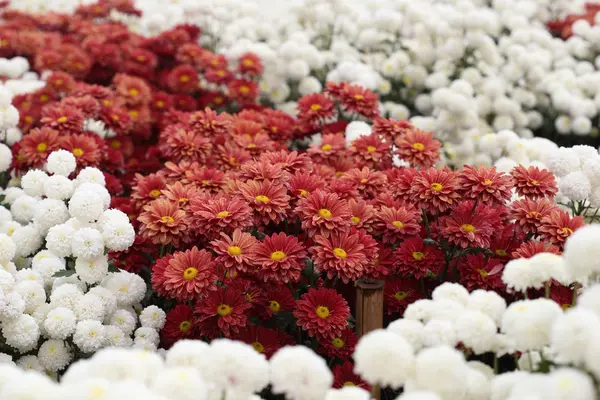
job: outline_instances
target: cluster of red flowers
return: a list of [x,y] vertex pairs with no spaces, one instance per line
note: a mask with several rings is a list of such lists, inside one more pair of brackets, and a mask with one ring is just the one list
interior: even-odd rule
[[554,34],[566,40],[573,35],[573,30],[572,28],[574,23],[580,20],[586,20],[592,27],[595,23],[595,17],[598,12],[600,12],[600,4],[593,2],[585,3],[585,10],[584,14],[571,14],[560,20],[554,20],[547,23],[548,30]]

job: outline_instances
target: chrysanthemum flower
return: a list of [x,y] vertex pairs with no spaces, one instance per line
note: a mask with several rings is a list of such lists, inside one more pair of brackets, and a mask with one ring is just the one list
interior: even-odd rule
[[384,137],[388,140],[393,141],[397,137],[405,134],[410,130],[414,129],[414,127],[409,121],[405,120],[396,120],[391,118],[387,119],[385,118],[379,117],[374,119],[373,128],[373,133],[380,135]]
[[433,133],[423,131],[416,128],[408,129],[404,134],[395,137],[396,152],[402,160],[409,162],[413,167],[428,168],[432,167],[440,160],[440,154],[441,142],[433,138]]
[[327,134],[322,136],[320,145],[310,145],[307,151],[310,156],[317,162],[326,160],[334,156],[337,156],[344,153],[346,150],[346,144],[344,136],[336,134]]
[[204,298],[209,292],[216,290],[215,282],[218,278],[216,271],[216,264],[210,253],[203,249],[201,250],[194,246],[192,249],[184,252],[175,252],[168,260],[168,262],[157,263],[153,268],[153,284],[158,293],[167,298],[175,298],[177,301],[182,302]]
[[69,135],[61,136],[59,140],[60,148],[71,152],[75,157],[77,161],[77,165],[81,167],[92,166],[98,166],[101,162],[104,155],[104,141],[95,135],[89,134],[71,134]]
[[297,325],[308,332],[309,336],[316,336],[323,339],[333,339],[341,336],[343,331],[348,325],[347,319],[350,317],[350,309],[345,299],[333,289],[325,289],[327,288],[315,289],[311,288],[296,301],[296,308],[293,313],[297,320]]
[[203,111],[196,111],[190,115],[189,126],[196,132],[203,136],[211,138],[227,135],[227,134],[232,126],[232,119],[230,115],[225,113],[218,114],[214,111],[208,108]]
[[43,125],[64,133],[79,133],[82,129],[85,118],[82,112],[76,108],[59,105],[48,105],[42,111],[42,117],[40,121]]
[[352,216],[351,218],[352,226],[358,229],[363,229],[367,232],[371,233],[374,229],[374,226],[376,222],[376,211],[374,207],[363,200],[358,200],[352,199],[348,200],[348,205],[350,208]]
[[458,192],[460,184],[455,173],[446,168],[440,169],[431,168],[426,170],[417,171],[412,182],[409,199],[417,203],[419,207],[434,214],[438,211],[443,212],[452,207],[460,196]]
[[226,337],[230,337],[235,335],[239,335],[241,329],[245,327],[247,323],[247,317],[246,312],[252,307],[244,295],[234,290],[229,290],[224,287],[218,287],[216,291],[210,292],[204,300],[196,304],[195,312],[201,333],[210,339],[216,338],[221,333]]
[[151,98],[151,91],[147,83],[143,79],[125,74],[117,74],[113,79],[113,84],[114,84],[116,93],[123,99],[124,99],[126,104],[131,105],[147,104]]
[[160,148],[164,156],[172,160],[179,160],[196,161],[204,164],[212,149],[212,145],[211,140],[196,133],[182,126],[172,125],[165,130],[161,136]]
[[354,185],[361,195],[370,198],[376,197],[378,193],[382,191],[387,183],[387,176],[381,172],[372,170],[367,167],[363,167],[362,169],[354,168],[346,172],[342,175],[341,180]]
[[266,162],[279,165],[284,171],[292,175],[299,173],[309,172],[312,166],[312,162],[306,153],[299,153],[295,151],[289,152],[285,150],[275,151],[262,153],[259,159]]
[[360,240],[360,236],[355,232],[342,232],[334,233],[329,237],[318,235],[314,238],[315,246],[310,249],[316,267],[331,279],[336,276],[340,278],[346,283],[362,278],[369,266],[370,259],[365,252],[365,246]]
[[251,180],[262,181],[269,180],[275,184],[280,184],[285,182],[288,177],[279,165],[270,163],[265,161],[253,161],[245,162],[242,166],[238,176],[240,180],[245,181]]
[[412,206],[401,207],[399,208],[383,206],[376,215],[376,231],[384,236],[382,238],[384,243],[393,243],[407,236],[413,236],[418,234],[421,229],[420,223],[421,217],[419,212]]
[[560,250],[558,247],[551,244],[540,241],[530,241],[523,243],[515,250],[511,254],[512,258],[530,258],[537,254],[545,252],[555,254],[561,254]]
[[214,168],[202,167],[197,169],[191,168],[185,173],[186,179],[193,185],[205,192],[215,194],[221,191],[225,184],[225,174],[221,171]]
[[55,130],[46,127],[33,129],[19,141],[20,148],[17,157],[32,167],[41,167],[47,158],[53,151],[58,150],[60,145],[59,138],[59,132]]
[[162,196],[162,192],[166,187],[166,182],[159,174],[151,174],[144,176],[140,174],[136,174],[135,179],[135,184],[132,188],[132,193],[131,197],[136,207],[140,208],[152,201],[157,199]]
[[556,208],[552,201],[545,198],[541,198],[536,200],[528,198],[524,198],[524,199],[513,202],[510,207],[511,211],[510,217],[521,226],[524,231],[528,233],[537,233],[543,218],[549,215],[551,211],[555,210]]
[[217,162],[220,167],[225,170],[235,170],[239,169],[242,164],[251,160],[252,158],[251,154],[246,150],[234,144],[227,143],[223,146],[217,146],[216,151],[217,158]]
[[294,310],[295,306],[295,300],[287,285],[268,285],[266,291],[267,305],[265,308],[265,314],[270,317],[281,312]]
[[501,279],[504,266],[502,260],[495,258],[488,258],[480,254],[468,255],[458,263],[458,270],[460,273],[460,283],[470,291],[477,289],[493,291],[502,290],[505,286]]
[[451,243],[463,248],[472,247],[478,247],[487,248],[490,244],[490,238],[493,232],[493,228],[486,218],[484,218],[476,212],[463,212],[455,210],[448,216],[440,218],[440,234]]
[[251,181],[239,184],[239,190],[241,194],[254,211],[255,219],[256,224],[266,225],[270,222],[279,222],[283,220],[289,207],[289,202],[290,198],[286,193],[285,187],[281,184],[277,184],[267,180],[263,182]]
[[265,237],[263,241],[256,246],[256,261],[261,267],[259,274],[266,281],[271,281],[279,283],[298,282],[301,276],[301,272],[305,268],[304,261],[307,255],[305,249],[299,242],[298,238],[294,236],[289,236],[282,232]]
[[326,185],[323,181],[314,175],[310,173],[306,172],[298,172],[290,177],[289,184],[290,190],[289,188],[290,193],[296,197],[296,199],[300,199],[305,198],[311,194],[319,189],[321,189]]
[[161,339],[167,348],[179,340],[186,339],[195,338],[198,332],[194,319],[193,311],[191,307],[187,305],[177,305],[167,313],[165,325],[161,331]]
[[139,234],[143,237],[150,239],[152,243],[164,245],[172,244],[177,248],[182,242],[186,243],[190,240],[189,233],[189,222],[186,216],[186,212],[180,209],[178,205],[173,203],[166,199],[157,199],[143,207],[143,211],[138,218],[141,224]]
[[260,58],[255,54],[250,52],[246,52],[239,57],[238,62],[238,69],[241,73],[253,76],[257,76],[261,74],[263,70],[263,66]]
[[168,184],[166,185],[166,189],[161,190],[161,194],[167,199],[173,202],[178,204],[184,210],[188,210],[191,199],[200,196],[199,190],[193,185],[184,185],[180,182],[176,182],[170,185]]
[[198,90],[198,86],[199,82],[198,73],[194,67],[188,64],[181,64],[173,69],[169,74],[167,78],[168,87],[174,92],[179,93],[190,93]]
[[407,238],[395,251],[395,255],[397,267],[397,274],[405,278],[409,278],[420,279],[425,277],[430,273],[437,275],[444,263],[444,256],[440,249],[433,245],[425,245],[423,239],[419,237]]
[[370,168],[376,168],[382,170],[390,166],[392,159],[390,149],[391,151],[391,143],[388,141],[383,141],[379,135],[371,134],[370,135],[362,136],[354,140],[351,145],[350,151],[357,163],[361,166],[366,166]]
[[494,203],[502,205],[511,198],[513,183],[512,177],[503,173],[496,172],[496,167],[489,168],[482,166],[474,167],[465,165],[459,173],[459,180],[461,187],[461,192],[464,197],[468,199],[477,200],[484,203]]
[[354,352],[358,339],[356,335],[352,329],[345,329],[340,336],[333,338],[318,338],[320,348],[318,349],[319,353],[344,360],[348,360]]
[[413,168],[393,168],[385,171],[391,195],[395,198],[409,203],[412,182],[417,172],[417,170]]
[[221,238],[211,242],[212,249],[217,255],[216,262],[227,270],[228,274],[235,271],[245,273],[256,270],[258,266],[255,260],[255,250],[258,243],[257,239],[247,232],[243,232],[239,229],[235,229],[231,237],[222,232],[220,232]]
[[367,118],[373,118],[379,116],[379,96],[368,89],[361,86],[347,83],[341,83],[341,90],[332,90],[328,87],[331,92],[331,94],[339,100],[345,112],[350,113],[357,113]]
[[333,387],[339,389],[347,386],[356,387],[363,389],[368,392],[372,391],[371,390],[371,386],[358,375],[359,374],[354,373],[354,365],[351,361],[347,361],[343,364],[339,364],[334,367],[332,371],[334,376],[334,380]]
[[397,313],[403,314],[407,306],[419,299],[423,298],[423,294],[420,292],[418,280],[412,279],[399,279],[397,280],[386,281],[384,292],[384,307],[389,316],[390,315]]
[[555,177],[550,171],[533,166],[526,168],[521,165],[514,167],[511,174],[514,179],[515,187],[518,194],[534,200],[545,197],[552,199],[558,190]]
[[300,97],[297,103],[298,115],[298,119],[312,124],[321,123],[331,118],[335,115],[335,103],[328,97],[320,93],[315,93]]
[[230,233],[238,229],[244,229],[252,225],[252,212],[247,203],[239,199],[222,196],[207,199],[202,196],[191,199],[189,211],[192,213],[192,220],[195,227],[196,231],[210,239],[218,237],[221,232]]
[[239,333],[235,340],[239,340],[252,346],[254,350],[261,354],[264,354],[268,360],[282,345],[280,344],[278,332],[275,330],[260,326],[254,325],[249,325]]
[[506,223],[502,229],[494,229],[494,232],[491,238],[490,249],[495,255],[494,257],[497,257],[505,262],[511,259],[511,255],[516,248],[526,239],[526,234],[517,223]]
[[[359,230],[357,231],[369,236],[364,236],[367,242],[371,241],[376,245],[377,249],[368,256],[371,260],[369,265],[365,273],[364,279],[383,279],[393,273],[395,268],[394,267],[395,260],[394,251],[388,246],[377,242],[363,230]],[[370,253],[370,249],[367,249],[366,253]]]
[[350,228],[352,214],[347,202],[343,201],[335,193],[328,193],[322,190],[317,190],[300,201],[295,211],[301,221],[303,229],[311,236],[318,234],[327,237],[333,232],[343,232]]
[[556,208],[541,220],[541,224],[538,230],[543,239],[547,240],[558,246],[563,246],[564,243],[571,234],[585,224],[585,219],[581,216],[572,217],[566,212]]
[[260,90],[257,83],[249,80],[234,79],[227,84],[228,95],[239,104],[254,104],[257,98],[260,93]]

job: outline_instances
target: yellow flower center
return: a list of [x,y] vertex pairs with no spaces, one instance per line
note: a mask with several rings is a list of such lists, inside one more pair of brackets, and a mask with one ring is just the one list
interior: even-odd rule
[[74,150],[73,148],[72,154],[76,157],[81,157],[84,153],[84,151],[80,148],[75,148]]
[[257,342],[253,342],[255,343],[252,343],[252,347],[253,347],[255,351],[262,354],[264,351],[264,347],[261,343]]
[[318,111],[323,107],[319,104],[312,104],[310,107],[311,110],[314,111]]
[[319,318],[324,319],[329,317],[330,313],[328,307],[324,306],[318,306],[316,309],[316,313]]
[[163,108],[165,106],[165,102],[161,100],[160,100],[155,103],[156,107],[161,108]]
[[241,94],[248,94],[250,91],[249,87],[245,86],[241,86],[239,90]]
[[476,230],[476,229],[473,225],[469,224],[462,224],[460,228],[464,231],[470,233],[475,232]]
[[113,140],[111,143],[111,147],[115,149],[119,149],[121,146],[121,142],[118,140]]
[[363,184],[368,182],[368,179],[367,178],[363,178],[360,180],[360,184],[361,183]]
[[338,257],[343,259],[347,258],[347,254],[346,251],[340,248],[334,248],[333,251],[334,254]]
[[254,62],[250,59],[244,59],[243,64],[245,66],[249,67],[254,66]]
[[324,208],[319,210],[319,215],[323,218],[328,219],[332,217],[332,214],[330,210]]
[[222,317],[231,314],[232,310],[232,309],[229,305],[223,304],[222,304],[217,307],[217,314]]
[[46,151],[47,149],[47,144],[45,143],[39,143],[36,148],[37,152],[41,153]]
[[489,186],[493,184],[493,181],[489,179],[485,179],[483,183],[484,186]]
[[531,184],[536,186],[540,184],[539,183],[537,180],[531,180],[530,182]]
[[423,143],[415,142],[417,143],[412,144],[412,148],[418,151],[422,151],[426,148],[425,147]]
[[44,102],[48,102],[49,100],[49,96],[45,94],[44,94],[40,96],[40,101]]
[[174,218],[170,216],[163,216],[161,219],[162,222],[166,224],[169,224],[174,222]]
[[347,381],[343,383],[343,386],[356,386],[356,384],[350,381]]
[[569,235],[571,235],[573,232],[573,230],[567,227],[563,227],[562,230],[565,233]]
[[133,88],[132,88],[130,89],[129,90],[129,94],[132,96],[137,96],[139,95],[139,91],[137,89]]
[[190,200],[188,199],[190,198],[184,197],[180,197],[179,200],[180,203],[184,203]]
[[485,279],[486,277],[487,279],[488,273],[488,272],[482,269],[479,269],[477,270],[481,277]]
[[506,257],[508,255],[506,251],[502,249],[497,249],[495,252],[495,254],[502,257]]
[[325,144],[320,148],[324,151],[328,151],[332,150],[332,145],[330,144]]
[[271,300],[269,304],[269,309],[274,313],[279,312],[279,311],[281,307],[279,303],[280,302],[274,301],[276,300]]
[[367,148],[367,152],[370,153],[372,153],[376,151],[377,150],[376,147],[372,146],[368,146]]
[[193,267],[190,267],[185,270],[183,275],[185,280],[190,281],[188,280],[192,280],[198,275],[198,271],[197,269]]
[[353,216],[351,219],[352,223],[355,225],[359,223],[360,222],[360,218],[356,216]]
[[567,303],[561,305],[561,308],[565,311],[570,310],[568,309],[572,308],[572,305],[573,304]]
[[413,258],[418,261],[423,259],[424,257],[425,259],[425,254],[422,252],[420,252],[416,251],[418,252],[413,252],[412,255]]
[[155,198],[157,198],[161,195],[161,191],[157,189],[155,189],[149,192],[150,197]]
[[187,75],[182,75],[179,80],[181,81],[179,82],[186,83],[190,81],[190,77]]
[[270,259],[274,261],[279,261],[285,258],[286,258],[286,254],[282,251],[276,251],[272,253],[271,254]]
[[303,189],[299,189],[299,196],[301,197],[305,197],[310,193],[307,190]]
[[57,122],[62,123],[66,122],[69,119],[65,116],[63,116],[59,118],[58,117]]
[[364,96],[360,94],[357,94],[353,96],[355,100],[361,100],[365,97]]
[[395,299],[399,301],[403,301],[408,295],[408,292],[404,291],[399,291],[394,294]]
[[400,229],[402,229],[404,227],[404,223],[400,221],[396,221],[398,220],[394,221],[393,220],[392,224],[395,228]]
[[240,247],[236,246],[229,246],[228,249],[228,253],[232,256],[238,256],[242,254],[242,251]]
[[226,211],[222,211],[216,214],[216,217],[221,218],[227,217],[227,216],[231,214],[229,212],[225,210]]
[[256,200],[261,203],[268,203],[270,201],[269,197],[268,197],[264,195],[259,195],[255,197]]
[[332,343],[334,346],[335,347],[339,349],[339,348],[343,348],[345,344],[343,340],[340,338],[334,338],[332,341]]
[[181,322],[179,326],[180,331],[186,333],[184,332],[188,332],[191,329],[192,325],[191,321],[186,321],[188,320]]
[[430,186],[431,189],[437,192],[441,191],[443,189],[443,185],[442,185],[439,183],[432,183]]

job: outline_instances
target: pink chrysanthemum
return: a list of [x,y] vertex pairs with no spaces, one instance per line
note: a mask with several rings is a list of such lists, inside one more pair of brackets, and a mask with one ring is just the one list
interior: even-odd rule
[[249,233],[236,229],[233,233],[231,237],[221,232],[221,238],[211,242],[212,249],[217,255],[216,262],[225,268],[229,276],[234,272],[248,273],[257,269],[257,265],[255,259],[255,251],[259,241]]

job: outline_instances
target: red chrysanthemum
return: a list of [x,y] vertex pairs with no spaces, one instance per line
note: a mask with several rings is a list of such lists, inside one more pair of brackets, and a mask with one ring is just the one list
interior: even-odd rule
[[247,323],[247,312],[252,306],[243,294],[234,290],[229,290],[224,287],[218,287],[216,291],[210,292],[206,298],[196,304],[195,312],[201,333],[210,339],[216,338],[221,333],[226,337],[230,337],[235,335],[239,335],[241,329],[245,327]]
[[334,134],[326,134],[322,136],[320,145],[312,144],[307,151],[316,161],[324,161],[333,156],[337,156],[341,154],[346,151],[346,144],[345,139],[342,135]]
[[43,108],[42,113],[41,123],[46,126],[64,133],[79,133],[82,129],[85,118],[82,112],[76,108],[58,105],[49,105]]
[[526,239],[526,235],[518,224],[514,223],[507,223],[499,230],[495,228],[492,236],[489,249],[494,253],[494,257],[501,259],[505,262],[509,260],[514,250]]
[[124,100],[126,104],[133,106],[141,104],[148,104],[151,99],[151,92],[149,87],[146,82],[142,79],[124,74],[117,74],[113,79],[113,83],[115,86],[116,93]]
[[298,119],[312,124],[321,123],[332,118],[335,114],[335,104],[331,99],[320,93],[315,93],[300,97],[297,103],[298,115]]
[[177,305],[167,313],[165,325],[161,331],[161,338],[163,343],[167,348],[169,347],[179,340],[194,338],[197,333],[197,328],[194,319],[193,309],[187,305]]
[[265,314],[270,317],[270,316],[286,311],[292,311],[295,306],[295,300],[287,285],[282,285],[278,286],[268,285],[266,291],[267,305],[265,308]]
[[387,183],[387,178],[385,174],[381,172],[372,170],[367,167],[363,167],[362,169],[354,168],[346,172],[342,175],[341,180],[354,185],[361,195],[370,198],[375,198],[384,188]]
[[329,85],[328,89],[334,97],[336,97],[340,102],[345,112],[353,113],[357,113],[367,118],[373,118],[378,116],[379,112],[379,96],[368,89],[361,86],[347,83],[341,83],[341,90],[331,90]]
[[334,376],[333,387],[339,389],[348,386],[361,388],[368,392],[372,391],[371,390],[371,386],[358,375],[354,371],[354,366],[351,361],[347,361],[343,364],[339,364],[334,367],[332,371]]
[[524,199],[516,201],[511,204],[511,211],[510,215],[513,220],[521,226],[524,231],[528,233],[537,233],[543,218],[549,215],[556,207],[550,199],[542,198],[536,200],[528,198],[524,198]]
[[303,229],[307,232],[310,237],[318,234],[327,237],[333,232],[341,232],[346,231],[350,228],[352,214],[347,202],[342,200],[335,193],[328,193],[322,190],[317,190],[300,201],[299,202],[295,212],[300,218]]
[[166,188],[166,182],[159,174],[151,174],[144,176],[140,174],[136,174],[135,179],[135,184],[132,188],[132,192],[131,197],[136,207],[140,209],[145,205],[152,201],[157,199],[162,195],[162,191]]
[[475,255],[468,255],[458,263],[458,270],[460,274],[460,283],[470,291],[477,289],[490,290],[488,291],[502,290],[505,286],[501,278],[504,265],[502,260],[495,258],[488,258],[479,253]]
[[194,161],[204,163],[212,150],[212,145],[211,140],[181,126],[171,125],[165,130],[161,136],[160,148],[164,156],[171,160],[178,161]]
[[377,214],[376,231],[382,235],[383,243],[394,243],[405,237],[417,235],[421,229],[420,223],[421,219],[420,213],[413,206],[407,206],[398,208],[392,207],[382,206]]
[[256,262],[262,267],[259,271],[260,276],[266,281],[271,281],[279,283],[298,282],[300,279],[302,270],[305,268],[304,260],[308,254],[296,236],[289,236],[282,232],[265,237],[263,241],[256,246]]
[[566,212],[559,209],[555,209],[542,219],[539,231],[543,239],[547,240],[558,246],[562,246],[569,236],[576,230],[585,225],[585,219],[581,216],[572,217]]
[[390,192],[394,199],[399,199],[406,203],[410,202],[410,195],[412,182],[417,172],[417,170],[413,168],[394,168],[386,171],[388,185]]
[[299,153],[295,151],[289,152],[285,150],[278,151],[266,152],[260,155],[260,160],[263,161],[279,165],[283,170],[292,175],[294,174],[308,172],[312,166],[312,162],[306,153]]
[[426,170],[417,171],[412,182],[409,199],[413,200],[413,202],[417,202],[419,207],[434,214],[438,211],[443,212],[452,207],[457,201],[460,196],[458,192],[460,184],[455,173],[446,168],[440,169],[431,168]]
[[268,360],[278,349],[282,347],[280,343],[278,331],[260,326],[250,325],[243,329],[235,339],[253,346],[254,350],[261,354],[264,354]]
[[440,234],[451,243],[463,248],[472,247],[488,248],[490,244],[490,239],[493,232],[493,228],[488,219],[476,212],[462,212],[458,210],[455,210],[448,216],[440,218]]
[[234,272],[248,273],[257,269],[257,264],[255,260],[255,250],[258,244],[257,239],[247,232],[243,232],[237,228],[233,233],[231,237],[221,231],[221,238],[211,242],[212,249],[217,255],[216,262],[225,268],[229,276]]
[[254,181],[239,184],[239,190],[241,194],[246,200],[254,211],[256,223],[266,225],[270,222],[279,222],[284,219],[288,209],[290,197],[286,193],[285,187],[281,184],[277,184],[267,180],[262,182]]
[[367,232],[371,233],[374,229],[374,226],[376,222],[376,212],[374,207],[363,200],[350,199],[348,202],[352,215],[351,220],[352,226],[358,229],[363,229]]
[[219,114],[209,108],[206,108],[202,111],[196,111],[190,115],[189,125],[193,130],[206,137],[213,138],[226,135],[232,126],[231,115],[224,113]]
[[187,211],[189,207],[190,200],[200,195],[199,191],[195,186],[191,185],[184,185],[180,182],[176,182],[170,185],[168,184],[166,185],[166,189],[161,190],[162,195],[167,199],[178,204],[183,209]]
[[169,88],[174,92],[179,93],[190,93],[196,91],[198,88],[199,81],[198,77],[198,73],[194,67],[188,64],[183,64],[174,68],[169,74],[167,80]]
[[382,140],[381,136],[374,134],[369,135],[361,136],[353,141],[350,147],[350,151],[357,163],[361,166],[365,166],[382,170],[390,166],[392,160],[391,151],[391,142]]
[[189,209],[192,214],[192,220],[196,231],[210,239],[219,237],[220,232],[231,233],[237,229],[244,229],[252,225],[252,212],[249,206],[243,200],[221,196],[207,199],[203,196],[199,196],[191,200]]
[[514,179],[515,188],[518,194],[534,200],[545,197],[552,199],[558,190],[555,177],[550,171],[533,166],[526,168],[521,165],[514,167],[511,174]]
[[298,199],[304,198],[308,196],[319,189],[321,189],[326,185],[323,181],[316,176],[310,173],[297,172],[295,175],[291,176],[289,181],[290,193]]
[[252,76],[257,76],[261,74],[263,70],[263,66],[260,57],[253,53],[248,52],[243,54],[239,57],[238,62],[239,62],[238,69],[242,74],[246,74]]
[[102,161],[104,154],[104,142],[97,136],[89,134],[70,134],[59,138],[60,148],[71,152],[75,157],[77,161],[77,165],[81,167],[94,166],[98,166]]
[[332,357],[338,358],[342,360],[348,360],[354,352],[358,339],[356,335],[352,329],[345,329],[340,336],[333,338],[318,338],[320,347],[319,349],[319,353]]
[[238,103],[243,105],[255,103],[260,91],[257,83],[249,80],[245,80],[233,79],[227,86],[229,96]]
[[436,245],[426,245],[421,237],[407,238],[394,253],[397,266],[397,274],[405,278],[410,278],[419,279],[424,278],[430,274],[437,275],[444,263],[444,256],[441,250]]
[[423,168],[429,168],[434,166],[440,159],[440,154],[441,142],[433,138],[433,133],[423,131],[416,128],[408,129],[404,134],[395,137],[396,153],[401,159],[411,164],[411,166]]
[[59,139],[59,132],[49,128],[46,127],[42,128],[37,128],[33,129],[19,141],[20,148],[17,157],[20,161],[24,162],[33,167],[41,167],[51,153],[59,148],[60,144]]
[[225,174],[221,171],[214,168],[202,167],[200,168],[189,168],[185,173],[185,179],[202,191],[215,194],[221,191],[225,184]]
[[178,205],[173,203],[166,199],[157,199],[143,207],[143,211],[138,218],[141,223],[139,234],[151,240],[155,244],[165,245],[172,244],[177,248],[179,247],[181,242],[187,243],[190,239],[189,234],[189,222],[186,216],[186,212],[180,209]]
[[529,242],[522,243],[517,249],[512,252],[511,256],[514,258],[530,258],[537,254],[545,252],[550,253],[556,254],[560,254],[560,250],[558,247],[551,244],[539,241],[527,241]]
[[346,283],[362,278],[368,269],[370,260],[368,256],[365,252],[365,245],[360,241],[361,237],[355,232],[341,232],[333,234],[329,237],[318,235],[314,238],[315,246],[310,249],[316,267],[331,279],[336,276],[340,278]]
[[265,161],[257,161],[253,160],[243,164],[237,178],[243,181],[253,180],[260,181],[270,180],[272,182],[276,184],[284,183],[288,177],[279,165],[270,163]]
[[341,336],[343,331],[349,325],[347,320],[350,316],[350,309],[345,299],[337,292],[333,289],[325,289],[327,288],[315,289],[311,288],[296,301],[296,308],[293,313],[297,320],[297,325],[309,334],[309,336],[316,336],[323,339],[333,339]]
[[511,176],[496,171],[496,167],[489,168],[482,166],[475,167],[469,166],[465,166],[459,173],[459,180],[461,187],[461,193],[465,198],[479,201],[485,203],[494,203],[502,205],[511,198],[512,193],[513,181]]
[[398,280],[386,281],[384,291],[384,307],[388,315],[399,313],[402,315],[408,305],[424,297],[419,288],[419,281],[412,279],[400,279]]

